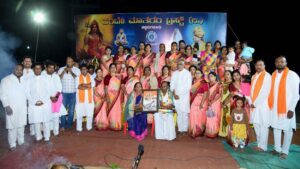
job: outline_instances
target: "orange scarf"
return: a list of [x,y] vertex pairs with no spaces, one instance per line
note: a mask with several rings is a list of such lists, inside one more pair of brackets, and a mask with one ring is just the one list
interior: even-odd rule
[[[286,113],[287,113],[286,98],[286,81],[289,70],[287,67],[286,67],[283,72],[282,76],[279,83],[278,92],[278,101],[277,106],[278,116],[281,117],[285,117]],[[268,100],[268,104],[270,109],[272,109],[274,105],[274,92],[275,80],[277,75],[277,71],[275,71],[272,75],[272,80],[271,89]]]
[[[84,103],[85,99],[85,90],[79,90],[79,101],[80,103]],[[88,102],[91,103],[92,103],[92,88],[88,89]],[[84,78],[82,77],[85,77],[81,74],[80,73],[79,80],[79,84],[84,84]],[[91,79],[90,75],[87,75],[86,78],[87,82],[85,83],[91,83]]]
[[[262,87],[264,79],[266,72],[267,71],[265,71],[261,72],[261,73],[257,79],[256,82],[255,86],[251,85],[251,90],[254,86],[253,94],[251,96],[252,103],[255,102],[256,99]],[[258,77],[258,74],[255,74],[251,82],[251,84],[254,84],[254,80],[257,75]]]

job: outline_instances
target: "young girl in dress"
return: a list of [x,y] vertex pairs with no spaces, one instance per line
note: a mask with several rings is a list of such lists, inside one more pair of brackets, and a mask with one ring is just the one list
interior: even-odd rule
[[231,120],[230,125],[232,132],[231,136],[231,140],[233,144],[235,150],[239,148],[241,152],[245,151],[243,150],[246,144],[247,136],[247,132],[249,129],[249,122],[247,114],[244,108],[243,109],[244,105],[245,99],[241,97],[237,97],[235,102],[236,104],[234,109],[232,110],[231,115]]

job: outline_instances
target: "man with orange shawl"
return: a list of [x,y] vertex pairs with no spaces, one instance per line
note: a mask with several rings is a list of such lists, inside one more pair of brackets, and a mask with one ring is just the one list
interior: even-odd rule
[[268,104],[267,99],[270,92],[271,80],[271,76],[267,71],[266,73],[264,61],[260,60],[258,60],[255,65],[256,72],[253,76],[251,82],[251,99],[252,105],[251,103],[250,123],[254,125],[255,134],[256,134],[257,143],[257,147],[255,147],[255,150],[260,151],[267,151],[268,140],[268,136],[270,123],[270,112],[268,108]]
[[94,80],[88,72],[87,65],[84,64],[80,66],[81,74],[77,77],[76,78],[75,85],[77,89],[76,96],[76,107],[75,105],[76,115],[77,119],[76,130],[80,132],[82,131],[82,127],[83,117],[86,116],[87,118],[86,127],[89,132],[92,128],[92,125],[94,108],[93,93],[93,87],[95,86],[95,82]]
[[[274,71],[272,75],[271,89],[270,94],[268,99],[269,107],[271,111],[271,125],[273,129],[274,135],[274,148],[275,148],[272,152],[273,155],[279,155],[279,158],[283,160],[287,158],[289,152],[289,148],[292,140],[293,134],[293,130],[296,130],[296,125],[295,108],[299,99],[299,77],[294,71],[290,70],[287,66],[287,62],[285,57],[282,55],[276,58],[275,65],[277,70]],[[282,130],[284,134],[283,144],[281,144],[281,140]]]

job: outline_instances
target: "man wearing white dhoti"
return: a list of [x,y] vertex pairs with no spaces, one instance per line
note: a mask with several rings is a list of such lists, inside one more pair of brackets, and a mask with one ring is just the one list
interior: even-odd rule
[[18,145],[22,145],[24,142],[24,128],[27,123],[27,105],[24,80],[21,77],[23,73],[23,65],[21,64],[16,65],[13,73],[7,76],[1,80],[0,97],[2,103],[5,110],[6,116],[6,129],[8,129],[8,139],[9,145],[11,150],[15,150],[16,146],[16,142],[18,141]]
[[[50,127],[49,125],[52,118],[51,107],[51,102],[50,98],[51,94],[49,88],[50,90],[50,85],[46,78],[46,77],[41,75],[42,69],[42,64],[40,63],[36,63],[33,68],[34,74],[28,81],[26,88],[27,91],[26,91],[29,103],[29,109],[28,107],[29,117],[29,122],[30,124],[34,124],[34,126],[36,141],[39,141],[44,137],[45,142],[50,140]],[[41,130],[43,130],[43,136],[41,131]]]
[[256,72],[253,76],[251,82],[251,106],[250,123],[254,125],[255,134],[256,134],[257,143],[257,147],[255,147],[255,150],[260,151],[267,151],[268,139],[269,130],[270,122],[270,113],[268,106],[268,97],[270,92],[271,82],[271,76],[267,71],[266,73],[264,61],[260,60],[258,60],[255,65]]
[[[296,117],[295,108],[297,103],[299,99],[299,76],[293,71],[288,69],[286,59],[284,56],[280,56],[276,58],[275,65],[277,70],[274,71],[272,75],[272,80],[270,94],[268,99],[269,105],[271,112],[271,125],[273,129],[274,135],[274,144],[275,149],[272,152],[273,155],[279,155],[279,159],[286,159],[288,155],[291,142],[293,136],[293,132],[296,128]],[[284,134],[283,144],[281,144],[281,139],[282,131]]]
[[[22,79],[23,79],[25,84],[27,84],[28,79],[32,76],[34,75],[34,73],[32,69],[31,70],[32,64],[32,58],[29,56],[24,56],[23,61],[22,63],[24,67],[23,72]],[[30,135],[33,136],[35,135],[34,129],[34,125],[32,124],[30,124]],[[28,100],[27,102],[27,114],[28,112]]]
[[192,77],[189,71],[185,69],[184,68],[184,61],[179,59],[177,67],[179,69],[177,70],[172,74],[171,83],[171,90],[173,93],[174,99],[174,103],[177,114],[177,117],[178,131],[183,134],[187,132],[188,128],[188,114],[190,111],[190,91],[192,83]]
[[82,126],[83,118],[85,115],[87,120],[86,124],[86,127],[89,132],[92,128],[92,124],[94,108],[93,94],[93,90],[92,90],[95,85],[95,81],[94,80],[88,72],[87,65],[81,65],[80,68],[81,72],[79,76],[76,79],[75,84],[77,89],[76,96],[76,105],[75,107],[77,120],[76,127],[77,131],[81,132],[82,130]]
[[48,62],[46,66],[46,72],[44,75],[50,85],[49,86],[49,91],[51,95],[50,99],[52,103],[51,102],[52,112],[52,118],[50,122],[50,129],[53,129],[53,133],[56,137],[59,133],[59,118],[62,116],[67,114],[66,110],[63,104],[62,103],[62,96],[61,92],[62,90],[62,86],[60,78],[55,72],[55,64],[52,62]]
[[161,88],[159,91],[159,108],[158,112],[154,114],[155,124],[155,135],[156,139],[168,140],[172,140],[176,138],[175,124],[174,119],[174,112],[173,110],[174,106],[173,99],[173,95],[169,88],[169,82],[165,81],[163,82],[162,83]]

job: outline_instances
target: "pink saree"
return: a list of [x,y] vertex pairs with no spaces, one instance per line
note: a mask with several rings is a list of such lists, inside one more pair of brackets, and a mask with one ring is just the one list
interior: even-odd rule
[[141,61],[139,57],[137,56],[139,55],[132,55],[127,61],[127,65],[133,67],[135,71],[135,76],[140,77],[141,77],[142,68],[140,67],[140,63]]
[[[112,58],[107,56],[108,55],[104,55],[102,59],[101,68],[103,72],[103,77],[105,77],[109,72],[109,66],[113,61],[113,59]],[[106,67],[104,65],[105,63]]]
[[105,111],[101,111],[102,106],[103,107],[105,95],[104,90],[104,80],[103,80],[97,84],[96,82],[95,90],[94,91],[99,95],[98,97],[95,93],[94,96],[94,101],[95,105],[94,110],[94,125],[96,130],[106,130],[108,126],[108,121],[107,114]]
[[102,107],[101,111],[105,111],[105,113],[107,113],[109,125],[110,129],[115,130],[121,130],[122,126],[121,121],[121,115],[122,111],[121,104],[121,77],[120,75],[112,76],[108,75],[106,76],[110,76],[109,82],[107,85],[105,84],[107,88],[107,92],[111,102],[111,104],[110,104],[106,102],[105,103]]
[[211,104],[208,108],[207,113],[206,127],[205,131],[205,135],[210,138],[214,138],[218,136],[220,125],[221,104],[221,85],[218,83],[217,83],[212,86],[210,86],[209,91],[210,95],[208,100],[212,103]]
[[154,53],[146,54],[145,52],[143,60],[143,66],[144,68],[148,66],[151,68],[151,74],[152,76],[155,72],[154,67],[154,61],[153,63],[155,56],[156,58],[156,54]]
[[190,121],[189,128],[189,135],[193,138],[197,137],[203,134],[203,133],[205,129],[206,119],[207,101],[204,102],[203,107],[204,108],[200,109],[200,105],[203,97],[203,95],[207,90],[208,92],[208,86],[206,82],[205,83],[202,79],[194,82],[191,89],[191,108],[189,116],[189,123]]

